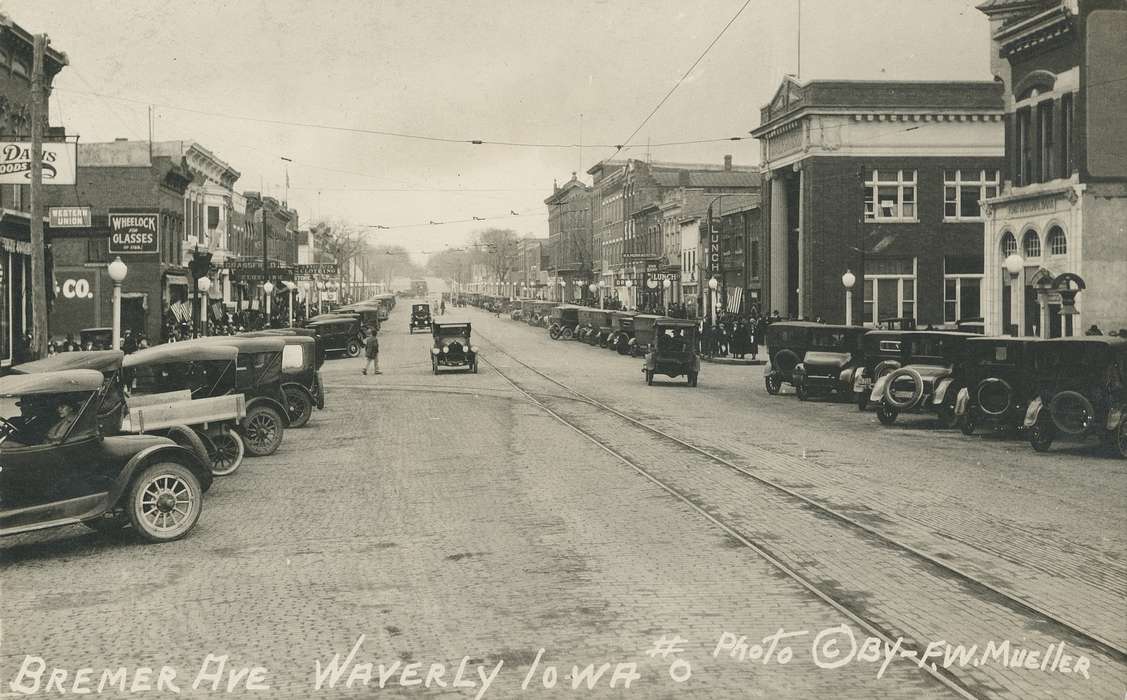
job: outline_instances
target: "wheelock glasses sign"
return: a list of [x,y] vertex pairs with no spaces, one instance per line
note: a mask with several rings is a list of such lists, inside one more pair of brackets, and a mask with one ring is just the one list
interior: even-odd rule
[[[42,165],[42,184],[47,185],[76,185],[77,142],[49,142],[42,144],[40,156]],[[31,178],[32,150],[30,142],[0,141],[0,184],[28,184]]]
[[110,231],[108,251],[111,254],[159,253],[159,214],[155,211],[135,210],[131,211],[109,212],[108,217]]

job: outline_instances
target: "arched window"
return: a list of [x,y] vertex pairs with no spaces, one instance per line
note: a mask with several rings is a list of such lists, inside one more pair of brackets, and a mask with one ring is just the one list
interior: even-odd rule
[[1063,255],[1067,253],[1067,240],[1064,231],[1058,226],[1053,226],[1050,230],[1047,236],[1047,246],[1051,255]]
[[1022,242],[1022,248],[1024,257],[1029,258],[1036,258],[1041,256],[1041,243],[1037,232],[1033,230],[1029,230],[1024,234]]
[[1017,244],[1015,236],[1012,232],[1006,231],[1002,237],[1001,242],[1001,254],[1003,258],[1007,257],[1012,254],[1016,253],[1017,249]]

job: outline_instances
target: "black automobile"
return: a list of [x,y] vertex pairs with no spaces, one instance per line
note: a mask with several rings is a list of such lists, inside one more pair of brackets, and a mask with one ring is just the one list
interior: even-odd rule
[[359,319],[361,326],[368,326],[378,333],[381,328],[380,311],[375,308],[354,308],[345,310],[339,310],[315,316],[307,320],[304,325],[308,328],[316,324],[334,320]]
[[611,311],[611,330],[606,347],[624,355],[629,354],[631,350],[631,341],[634,336],[634,319],[637,314],[633,312],[623,311]]
[[864,334],[861,339],[862,357],[862,364],[853,375],[853,395],[859,410],[865,411],[870,402],[874,383],[884,376],[901,367],[905,359],[906,347],[902,341],[907,331],[891,330],[871,330]]
[[1047,451],[1060,435],[1076,438],[1096,437],[1113,446],[1121,457],[1127,458],[1127,338],[1086,336],[1042,341],[1032,348],[1037,395],[1029,404],[1024,421],[1030,445],[1039,452]]
[[282,356],[282,372],[286,379],[282,386],[286,397],[291,429],[305,427],[311,417],[313,408],[324,410],[324,391],[319,372],[324,360],[324,354],[319,347],[320,343],[314,332],[303,329],[276,329],[239,334],[242,337],[280,337],[286,343]]
[[1039,341],[1033,338],[1011,337],[975,337],[967,340],[959,370],[962,385],[956,397],[955,410],[962,432],[967,435],[973,434],[978,426],[982,424],[1014,430],[1022,427],[1027,407],[1037,392],[1033,363],[1032,348]]
[[412,304],[409,329],[412,334],[417,330],[430,330],[432,321],[430,304],[425,303]]
[[203,492],[211,485],[212,474],[194,453],[165,437],[146,435],[104,435],[99,426],[98,411],[105,389],[104,374],[89,368],[0,377],[0,526],[0,535],[12,535],[29,531],[81,523],[97,531],[118,530],[130,524],[141,537],[152,542],[165,542],[181,538],[195,526],[202,509]]
[[471,344],[471,324],[467,322],[444,322],[432,322],[433,345],[431,349],[433,373],[438,375],[440,368],[460,368],[467,369],[474,373],[478,372],[477,348]]
[[806,400],[813,395],[838,395],[853,400],[854,375],[865,366],[863,339],[868,330],[864,327],[817,324],[807,330],[807,349],[800,362],[794,366],[792,373],[796,394],[800,400]]
[[772,395],[778,394],[785,382],[794,385],[794,369],[802,360],[809,346],[811,330],[822,324],[800,321],[776,321],[767,327],[765,343],[767,348],[768,360],[764,368],[764,381],[767,392]]
[[951,331],[903,331],[900,339],[903,358],[903,365],[880,378],[874,383],[870,401],[879,402],[878,419],[883,425],[892,425],[901,413],[931,411],[937,413],[944,427],[956,427],[955,400],[962,383],[957,371],[966,342],[975,335]]
[[555,340],[572,340],[575,336],[579,320],[579,307],[574,305],[562,304],[551,309],[549,316],[549,336]]
[[655,374],[659,374],[675,378],[684,375],[690,387],[696,387],[700,368],[700,359],[696,352],[696,342],[697,324],[691,320],[667,318],[662,317],[656,321],[653,328],[655,339],[650,350],[645,356],[643,371],[647,385],[652,385]]
[[306,327],[315,331],[326,353],[339,353],[351,358],[358,357],[361,353],[363,346],[364,338],[362,321],[358,317],[350,316],[337,316],[311,322]]

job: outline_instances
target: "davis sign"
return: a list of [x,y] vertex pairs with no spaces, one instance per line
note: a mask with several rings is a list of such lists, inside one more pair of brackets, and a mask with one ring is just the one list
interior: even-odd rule
[[135,212],[110,212],[108,216],[110,232],[108,251],[113,254],[159,253],[159,215],[155,212],[133,211]]

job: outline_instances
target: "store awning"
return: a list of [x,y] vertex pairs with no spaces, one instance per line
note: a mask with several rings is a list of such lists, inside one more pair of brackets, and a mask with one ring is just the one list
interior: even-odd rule
[[189,280],[187,276],[175,274],[166,274],[166,284],[171,285],[189,286]]

